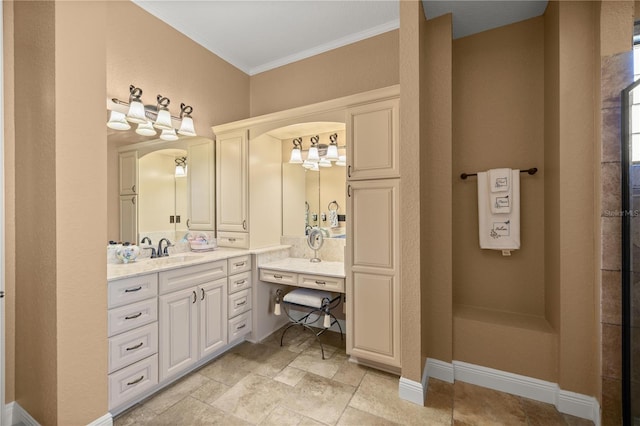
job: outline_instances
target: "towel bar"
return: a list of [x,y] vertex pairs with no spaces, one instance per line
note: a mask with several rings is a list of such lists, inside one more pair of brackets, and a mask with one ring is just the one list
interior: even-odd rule
[[[520,173],[527,173],[530,175],[534,175],[538,170],[538,169],[534,167],[529,169],[520,170]],[[477,173],[463,173],[460,175],[461,179],[466,180],[468,177],[473,176],[477,176]]]

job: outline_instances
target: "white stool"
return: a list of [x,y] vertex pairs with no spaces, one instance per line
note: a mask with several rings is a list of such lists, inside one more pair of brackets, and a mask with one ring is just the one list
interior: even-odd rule
[[[283,346],[283,342],[284,336],[288,329],[296,325],[300,325],[313,333],[321,347],[322,359],[325,359],[323,346],[319,336],[336,323],[340,331],[341,340],[343,337],[343,333],[340,324],[337,319],[330,311],[338,306],[341,298],[340,294],[334,297],[330,292],[305,288],[298,288],[282,296],[283,291],[279,288],[276,292],[276,301],[275,314],[280,316],[280,301],[284,303],[283,308],[291,323],[284,329],[281,338],[280,346]],[[296,319],[291,316],[289,310],[291,306],[301,307],[311,310],[300,319]],[[317,332],[311,328],[311,325],[317,323],[324,314],[324,319],[321,330]]]

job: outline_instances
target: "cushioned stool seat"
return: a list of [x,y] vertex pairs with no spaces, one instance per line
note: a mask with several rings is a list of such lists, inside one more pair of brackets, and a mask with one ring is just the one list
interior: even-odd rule
[[[283,298],[281,289],[276,290],[276,315],[280,314],[279,307],[280,299],[284,303],[283,308],[291,323],[283,331],[280,344],[282,347],[284,336],[288,329],[296,325],[299,325],[313,332],[321,348],[322,355],[322,359],[325,359],[323,346],[319,336],[336,323],[340,331],[341,340],[343,337],[343,333],[340,324],[337,319],[330,311],[340,304],[341,296],[340,293],[334,297],[331,292],[306,288],[297,288],[287,293]],[[291,305],[311,310],[298,319],[291,316],[287,305]],[[310,326],[318,322],[323,318],[322,329],[317,332]]]

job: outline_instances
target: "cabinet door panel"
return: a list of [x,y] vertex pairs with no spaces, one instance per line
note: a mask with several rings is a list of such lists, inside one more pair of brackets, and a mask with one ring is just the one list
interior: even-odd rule
[[120,241],[129,242],[136,244],[138,235],[137,218],[137,195],[122,195],[120,198]]
[[243,130],[218,136],[216,143],[216,192],[218,209],[217,216],[217,231],[227,231],[248,232],[247,213],[248,195],[247,132]]
[[348,110],[347,129],[347,141],[348,180],[391,178],[400,177],[399,170],[399,99],[392,99],[351,108]]
[[138,174],[137,170],[138,160],[138,155],[137,151],[132,151],[128,152],[119,153],[119,189],[120,195],[135,194],[137,193]]
[[159,297],[160,323],[160,351],[159,355],[160,369],[160,381],[164,380],[182,371],[187,368],[198,360],[198,342],[197,338],[198,326],[198,310],[196,288],[191,288],[164,295]]
[[187,176],[188,182],[188,217],[189,221],[188,226],[190,230],[215,230],[214,195],[214,150],[213,141],[209,140],[193,142],[188,145],[188,172]]
[[199,287],[198,294],[200,301],[200,358],[204,357],[216,351],[227,343],[227,279],[223,278],[214,282]]

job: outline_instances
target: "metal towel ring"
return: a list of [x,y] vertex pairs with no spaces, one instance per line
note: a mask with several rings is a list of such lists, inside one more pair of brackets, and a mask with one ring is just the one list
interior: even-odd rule
[[[332,201],[328,204],[328,210],[333,210],[338,211],[340,207],[336,200]],[[335,205],[335,209],[332,209],[331,207],[334,203]]]

